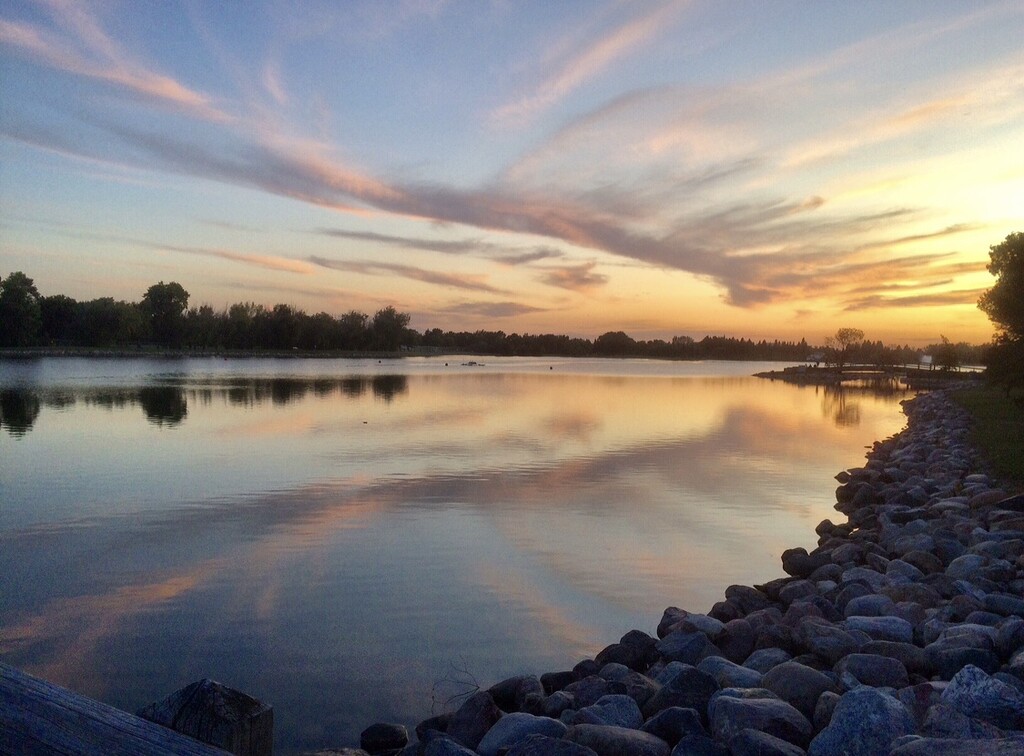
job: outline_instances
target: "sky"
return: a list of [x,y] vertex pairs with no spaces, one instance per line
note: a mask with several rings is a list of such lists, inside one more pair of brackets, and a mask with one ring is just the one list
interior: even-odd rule
[[639,338],[717,335],[821,341],[842,326],[890,343],[987,342],[993,329],[975,303],[995,279],[986,271],[990,247],[1024,226],[1024,4],[1018,2],[812,2],[549,0],[273,0],[246,2],[115,0],[6,0],[0,7],[0,277],[19,269],[33,278],[41,294],[138,301],[153,282],[177,280],[190,292],[190,305],[287,304],[312,313],[367,312],[390,306],[410,314],[412,328],[570,334],[591,338],[615,329]]

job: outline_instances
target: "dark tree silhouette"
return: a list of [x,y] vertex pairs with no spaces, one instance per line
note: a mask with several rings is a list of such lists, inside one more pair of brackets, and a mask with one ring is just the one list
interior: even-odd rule
[[187,309],[189,294],[178,282],[163,283],[162,281],[149,287],[144,296],[141,305],[143,311],[146,315],[155,342],[169,346],[181,346],[185,331],[185,313]]
[[402,345],[410,319],[410,315],[406,313],[400,313],[392,305],[375,312],[371,327],[372,337],[375,348],[388,351],[396,351]]
[[0,280],[0,346],[20,347],[33,345],[37,342],[42,323],[40,301],[40,296],[34,284],[33,280],[20,271],[10,273],[7,278]]

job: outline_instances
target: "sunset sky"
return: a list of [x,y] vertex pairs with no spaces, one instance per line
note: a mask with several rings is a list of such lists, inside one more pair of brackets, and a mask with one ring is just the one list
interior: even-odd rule
[[313,313],[373,312],[389,304],[412,315],[411,327],[595,336],[613,329],[641,338],[713,334],[820,341],[843,325],[888,342],[987,341],[993,332],[976,299],[990,284],[987,249],[1024,225],[1024,2],[1005,2],[677,2],[270,0],[266,2],[7,0],[0,6],[0,276],[22,269],[43,293],[138,300],[155,281],[179,281],[196,304],[287,303]]

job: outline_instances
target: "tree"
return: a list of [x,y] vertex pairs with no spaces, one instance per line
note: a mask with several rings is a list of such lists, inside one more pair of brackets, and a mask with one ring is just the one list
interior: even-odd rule
[[849,361],[851,353],[864,339],[864,332],[860,329],[845,327],[837,330],[836,335],[826,338],[826,346],[829,351],[829,361],[841,370]]
[[997,278],[996,283],[980,298],[978,305],[1000,330],[999,338],[1011,340],[1024,339],[1024,233],[1016,232],[1008,235],[1003,242],[990,247],[990,262],[987,269]]
[[6,279],[0,280],[0,346],[24,347],[35,344],[41,329],[40,295],[34,284],[33,280],[20,271],[10,273]]
[[372,320],[371,330],[375,348],[390,351],[396,351],[401,346],[406,328],[410,321],[410,315],[406,313],[400,313],[391,305],[376,312]]
[[169,346],[177,346],[181,344],[185,329],[185,313],[187,309],[189,294],[178,282],[165,283],[161,281],[149,287],[142,299],[141,307],[147,318],[154,341]]

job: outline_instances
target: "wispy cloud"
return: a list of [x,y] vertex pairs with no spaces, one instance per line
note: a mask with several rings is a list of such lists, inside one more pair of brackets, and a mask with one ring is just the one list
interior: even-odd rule
[[232,118],[215,105],[209,97],[188,87],[171,77],[151,70],[139,62],[130,59],[102,29],[84,5],[72,1],[55,0],[46,3],[56,21],[66,29],[67,35],[59,36],[28,23],[0,19],[0,43],[8,46],[27,59],[65,73],[106,82],[124,95],[185,112],[193,116],[217,122],[227,122]]
[[314,255],[308,258],[311,263],[328,269],[373,276],[400,277],[435,285],[482,292],[506,294],[510,292],[489,285],[482,276],[466,274],[444,273],[406,265],[364,261],[337,260]]
[[498,319],[509,318],[541,312],[548,312],[547,308],[536,307],[515,302],[465,302],[438,309],[442,313],[475,317],[481,317]]
[[429,251],[455,255],[469,255],[492,260],[511,266],[518,266],[549,259],[561,258],[564,253],[550,247],[535,247],[528,249],[507,245],[502,245],[480,239],[461,239],[451,240],[429,239],[421,237],[408,237],[370,232],[354,231],[336,228],[317,228],[315,233],[335,238],[347,239],[414,250]]
[[608,275],[593,272],[597,263],[589,262],[577,265],[571,265],[548,269],[538,278],[544,283],[551,286],[578,292],[587,292],[605,285],[608,281]]
[[653,37],[664,33],[670,22],[686,2],[673,1],[663,3],[651,11],[622,23],[559,64],[556,70],[549,72],[532,93],[497,108],[492,114],[492,121],[507,126],[518,125],[557,103],[593,78],[603,73],[609,66],[639,49]]
[[960,289],[957,290],[929,293],[903,297],[887,297],[879,295],[872,295],[848,302],[843,308],[847,311],[854,311],[881,308],[898,308],[932,306],[967,305],[975,306],[980,297],[987,289]]

